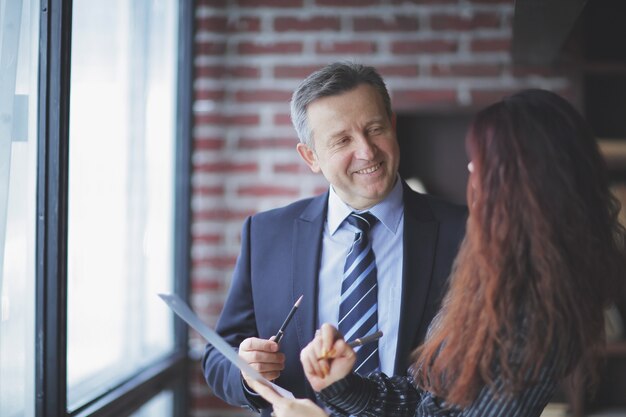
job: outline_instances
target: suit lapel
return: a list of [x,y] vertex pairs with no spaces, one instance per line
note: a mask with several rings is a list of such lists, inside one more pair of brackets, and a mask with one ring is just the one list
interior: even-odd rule
[[304,348],[313,338],[316,326],[317,308],[318,271],[319,271],[323,232],[328,196],[328,192],[326,194],[313,199],[299,218],[295,220],[293,230],[293,291],[294,303],[300,295],[304,295],[302,302],[295,317],[295,321],[300,348]]
[[423,317],[431,281],[438,227],[438,223],[434,218],[427,205],[422,201],[420,196],[409,189],[405,183],[404,188],[404,217],[402,299],[395,368],[395,374],[404,375],[409,362],[409,356],[417,338]]

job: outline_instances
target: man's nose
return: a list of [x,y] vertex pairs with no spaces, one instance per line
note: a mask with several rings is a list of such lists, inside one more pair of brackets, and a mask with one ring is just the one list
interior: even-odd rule
[[375,144],[366,136],[360,135],[357,141],[357,148],[355,152],[356,159],[362,159],[369,160],[373,159],[377,151]]

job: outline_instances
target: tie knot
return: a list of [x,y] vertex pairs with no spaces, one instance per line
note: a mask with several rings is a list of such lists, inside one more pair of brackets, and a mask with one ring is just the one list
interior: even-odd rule
[[353,212],[348,216],[347,220],[350,224],[354,226],[363,232],[368,232],[375,223],[376,223],[377,219],[374,215],[369,212],[357,213]]

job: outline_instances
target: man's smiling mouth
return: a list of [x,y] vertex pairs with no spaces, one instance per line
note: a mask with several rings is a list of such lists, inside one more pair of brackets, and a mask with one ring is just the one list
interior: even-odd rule
[[367,168],[365,168],[361,170],[355,171],[356,174],[370,174],[377,171],[382,166],[382,162]]

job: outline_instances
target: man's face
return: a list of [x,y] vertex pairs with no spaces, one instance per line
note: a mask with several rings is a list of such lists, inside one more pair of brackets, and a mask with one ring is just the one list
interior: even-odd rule
[[320,98],[310,103],[307,109],[308,122],[313,136],[314,150],[303,144],[298,145],[298,151],[312,171],[316,173],[321,172],[334,188],[341,199],[347,204],[356,209],[366,209],[380,202],[389,194],[396,180],[399,161],[399,150],[395,129],[395,116],[391,121],[386,112],[382,99],[374,87],[363,83],[354,89],[339,95]]

